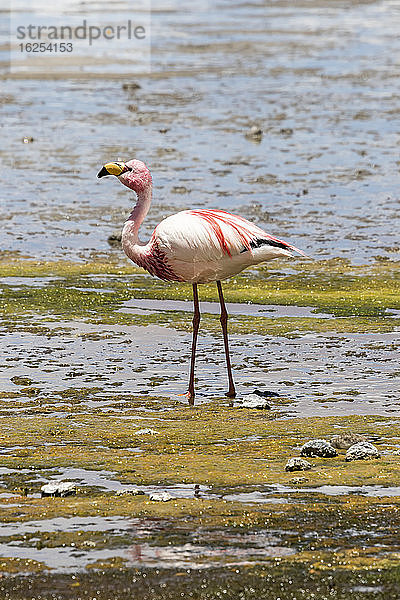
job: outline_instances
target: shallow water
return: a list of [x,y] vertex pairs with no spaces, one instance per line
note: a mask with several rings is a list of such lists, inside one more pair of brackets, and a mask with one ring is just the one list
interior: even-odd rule
[[[226,303],[226,307],[229,315],[269,316],[284,317],[308,317],[329,318],[329,315],[322,313],[316,313],[315,309],[307,307],[287,306],[265,305],[230,303]],[[192,303],[181,301],[143,299],[126,301],[120,311],[138,314],[145,312],[176,311],[193,312],[193,308]],[[219,303],[201,302],[201,312],[209,314],[220,314],[220,307]]]
[[[6,81],[2,96],[3,134],[9,145],[0,151],[5,176],[0,214],[5,248],[36,258],[75,257],[85,260],[94,252],[121,260],[121,252],[110,250],[106,237],[122,223],[131,203],[131,194],[113,181],[96,181],[96,172],[109,159],[140,157],[150,164],[155,183],[154,205],[143,228],[144,239],[161,218],[181,208],[211,206],[238,212],[318,258],[344,256],[355,262],[368,262],[374,255],[398,257],[397,225],[399,172],[397,163],[399,135],[393,125],[397,115],[400,85],[395,57],[399,49],[397,2],[331,3],[315,0],[290,6],[285,2],[238,2],[199,3],[182,11],[174,1],[152,11],[151,73],[144,64],[141,73],[125,60],[129,42],[118,46],[120,61],[101,44],[93,44],[90,53],[102,66],[86,64],[84,55],[77,53],[75,79],[64,78],[61,70],[47,79],[35,79],[34,69],[22,76],[9,71],[4,49],[2,71]],[[265,132],[259,143],[245,137],[246,130],[256,122]],[[101,5],[91,4],[90,18],[100,23],[111,17],[104,14]],[[130,16],[129,6],[114,2],[118,19]],[[135,91],[124,91],[122,84],[136,79],[142,87]],[[78,4],[73,8],[76,19],[85,16],[85,8]],[[59,10],[68,18],[67,3],[60,3]],[[23,21],[29,18],[22,7],[17,14]],[[23,136],[33,136],[33,143],[22,143]]]
[[[155,534],[167,528],[168,524],[144,519],[122,519],[118,517],[105,519],[99,518],[94,519],[86,518],[54,519],[0,527],[0,541],[3,536],[25,536],[29,543],[17,541],[7,545],[0,543],[0,553],[6,552],[8,556],[44,561],[48,568],[61,572],[72,572],[95,561],[118,557],[123,558],[127,566],[169,567],[182,568],[187,567],[199,569],[214,566],[218,561],[226,566],[249,564],[263,560],[268,557],[288,556],[296,553],[294,549],[278,545],[282,538],[263,531],[252,534],[240,534],[233,532],[218,532],[196,531],[188,537],[189,541],[180,545],[167,544],[162,546],[146,542]],[[59,533],[91,533],[102,532],[116,538],[122,535],[126,536],[120,548],[106,549],[96,549],[97,543],[89,539],[81,544],[65,544],[63,548],[46,549],[37,548],[35,543],[43,533]]]
[[[238,531],[234,529],[214,530],[171,527],[171,522],[161,519],[92,516],[94,517],[62,517],[33,521],[0,523],[0,555],[13,558],[39,560],[45,564],[46,568],[58,573],[74,573],[95,562],[122,559],[125,567],[164,567],[200,569],[221,565],[225,566],[252,565],[273,558],[295,555],[300,547],[312,540],[315,534],[294,530],[274,530]],[[315,495],[320,503],[323,496],[338,496],[359,495],[373,497],[395,497],[400,495],[400,489],[380,486],[341,486],[329,485],[312,488],[308,487],[297,488],[283,485],[277,485],[258,490],[221,494],[224,501],[242,502],[251,510],[252,503],[258,506],[303,501]],[[161,489],[166,490],[175,498],[193,497],[193,486],[182,486],[173,487],[137,486],[147,494]],[[376,537],[382,544],[383,532],[357,528],[345,531],[346,538],[358,541]],[[93,478],[88,470],[63,469],[63,475],[75,480],[80,479],[87,485],[93,485]],[[123,488],[118,482],[106,481],[107,473],[97,473],[96,484],[110,491]],[[201,498],[217,497],[202,486]],[[319,537],[320,542],[326,537],[329,541],[329,533],[320,532]],[[7,506],[22,507],[17,503]],[[62,536],[57,544],[57,536]]]
[[[83,411],[88,407],[114,412],[115,394],[121,395],[118,415],[124,415],[123,395],[140,394],[178,397],[186,390],[191,334],[155,325],[141,326],[92,325],[81,322],[58,321],[47,325],[50,336],[27,332],[3,333],[4,367],[0,376],[2,391],[18,392],[22,401],[33,399],[29,387],[35,388],[35,400],[46,413],[53,408],[61,416],[70,407],[68,397],[62,395],[63,390],[84,389],[80,402]],[[240,398],[257,388],[274,391],[290,400],[290,405],[275,407],[278,412],[292,416],[306,416],[342,414],[390,414],[398,411],[399,394],[398,367],[395,359],[398,351],[398,332],[375,334],[322,334],[310,332],[291,339],[248,334],[244,345],[242,335],[230,335],[230,343],[234,372]],[[226,366],[221,337],[202,332],[197,352],[198,404],[216,397],[223,397]],[[1,409],[3,414],[24,412],[24,407],[4,400]],[[13,378],[31,376],[32,386],[15,384]]]

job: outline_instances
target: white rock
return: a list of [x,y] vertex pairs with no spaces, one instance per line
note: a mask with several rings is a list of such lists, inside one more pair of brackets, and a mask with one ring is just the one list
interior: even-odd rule
[[122,489],[117,491],[116,494],[117,496],[128,495],[136,496],[137,495],[144,495],[144,491],[141,490],[137,488],[132,488],[128,489]]
[[245,396],[241,399],[234,400],[233,406],[236,408],[241,408],[262,409],[268,410],[272,407],[268,403],[265,397],[260,396],[254,393]]
[[353,445],[359,442],[365,441],[365,438],[361,435],[350,432],[345,432],[338,435],[333,436],[330,441],[333,447],[339,449],[348,449]]
[[376,458],[380,458],[380,454],[378,450],[375,446],[368,442],[359,442],[353,445],[347,450],[346,455],[346,461],[358,460],[362,460]]
[[322,439],[315,439],[309,441],[302,446],[301,451],[301,456],[316,457],[325,457],[323,458],[333,457],[337,456],[337,452],[335,448],[327,441]]
[[150,428],[145,428],[135,432],[135,435],[158,435],[159,433],[159,432]]
[[259,139],[262,137],[263,133],[262,128],[256,125],[254,125],[245,133],[246,137],[256,138]]
[[149,498],[151,501],[155,501],[166,502],[171,500],[174,498],[167,492],[154,492],[150,494]]
[[76,485],[74,482],[64,481],[54,481],[41,486],[41,493],[42,497],[50,496],[59,497],[64,497],[76,494]]

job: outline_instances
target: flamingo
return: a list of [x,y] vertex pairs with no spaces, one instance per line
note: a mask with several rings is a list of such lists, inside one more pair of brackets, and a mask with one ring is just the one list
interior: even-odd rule
[[110,175],[116,176],[121,183],[136,193],[137,201],[123,228],[122,235],[122,246],[125,253],[134,263],[148,271],[152,275],[166,281],[188,282],[192,284],[194,307],[192,348],[188,391],[186,395],[190,405],[194,405],[195,391],[194,381],[196,348],[200,319],[200,314],[198,294],[198,284],[216,282],[220,305],[220,320],[222,328],[229,386],[226,396],[233,399],[236,395],[230,358],[227,328],[228,316],[224,299],[221,281],[237,274],[247,267],[284,256],[293,257],[296,253],[306,256],[302,251],[287,243],[272,236],[242,217],[220,210],[210,209],[181,211],[164,219],[156,226],[148,243],[140,243],[138,235],[139,229],[149,210],[152,197],[152,179],[149,169],[142,161],[135,159],[125,162],[111,162],[104,165],[97,175],[98,179]]

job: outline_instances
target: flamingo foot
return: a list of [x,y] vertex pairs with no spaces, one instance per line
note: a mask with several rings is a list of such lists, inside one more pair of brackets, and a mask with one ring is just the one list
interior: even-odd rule
[[194,392],[187,391],[187,392],[180,394],[177,396],[184,397],[188,400],[189,405],[194,405],[194,402],[195,396]]

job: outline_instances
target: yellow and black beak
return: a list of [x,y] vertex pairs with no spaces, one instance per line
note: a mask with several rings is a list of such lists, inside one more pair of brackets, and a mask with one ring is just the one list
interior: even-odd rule
[[97,175],[97,178],[99,178],[110,175],[118,176],[125,172],[125,171],[129,170],[125,163],[121,162],[112,162],[104,165]]

